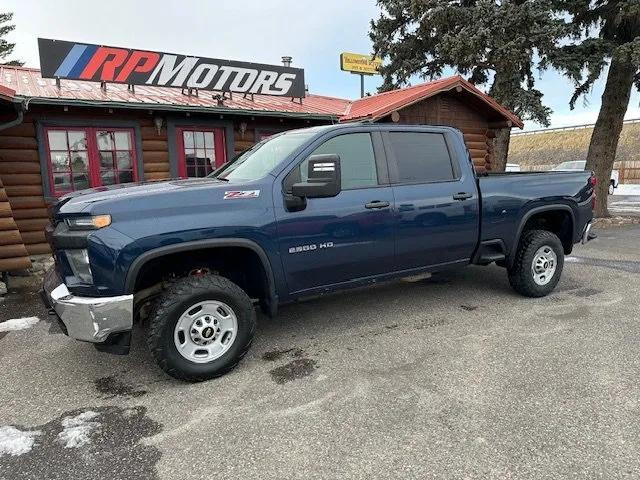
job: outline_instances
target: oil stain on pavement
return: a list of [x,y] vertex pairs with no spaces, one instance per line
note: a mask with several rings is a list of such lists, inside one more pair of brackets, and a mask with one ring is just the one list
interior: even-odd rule
[[277,384],[284,384],[291,381],[311,375],[317,367],[317,361],[304,357],[305,352],[300,348],[295,347],[286,349],[275,349],[264,353],[261,358],[265,361],[272,362],[280,360],[284,357],[288,357],[294,359],[289,362],[273,369],[269,371],[272,378]]
[[584,298],[590,297],[596,295],[603,293],[603,290],[596,289],[590,288],[582,288],[577,290],[569,292],[569,294],[577,297]]
[[266,352],[262,355],[262,359],[266,361],[276,361],[280,359],[286,355],[297,358],[301,357],[304,353],[303,349],[297,348],[291,348],[287,349],[279,349],[281,350],[276,349]]
[[28,428],[17,426],[0,427],[5,436],[0,435],[0,452],[0,479],[14,480],[33,479],[64,480],[68,479],[81,480],[103,479],[118,480],[141,478],[153,480],[158,478],[156,466],[162,455],[155,446],[142,444],[141,440],[159,433],[162,429],[160,424],[148,418],[144,407],[122,408],[115,406],[68,411],[58,418],[38,427]]
[[146,394],[147,390],[139,390],[122,380],[116,375],[111,375],[94,380],[95,389],[106,398],[122,397],[137,398]]
[[273,369],[269,372],[274,380],[277,384],[284,384],[291,381],[311,375],[316,368],[317,370],[317,362],[314,360],[306,358],[298,358],[284,365]]

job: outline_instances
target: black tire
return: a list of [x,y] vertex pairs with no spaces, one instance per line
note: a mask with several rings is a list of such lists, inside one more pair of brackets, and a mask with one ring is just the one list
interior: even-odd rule
[[[532,230],[527,232],[521,237],[513,264],[508,270],[508,276],[510,284],[514,290],[524,296],[531,297],[542,297],[547,295],[553,291],[559,281],[563,269],[564,261],[564,248],[559,238],[551,232],[543,230]],[[536,252],[544,246],[550,247],[556,255],[556,268],[550,281],[542,286],[535,282],[532,270],[532,266]]]
[[[225,374],[234,368],[247,353],[251,345],[256,327],[256,315],[251,300],[241,288],[226,278],[215,275],[202,275],[178,279],[169,286],[157,301],[151,313],[147,335],[147,343],[152,355],[162,370],[171,376],[178,379],[193,382],[205,381]],[[237,319],[238,332],[233,343],[223,355],[207,363],[198,363],[188,360],[179,353],[174,341],[174,330],[181,315],[193,305],[207,300],[214,300],[222,302],[231,308]]]

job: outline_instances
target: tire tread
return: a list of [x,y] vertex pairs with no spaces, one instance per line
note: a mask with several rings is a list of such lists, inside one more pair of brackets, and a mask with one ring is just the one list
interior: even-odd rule
[[[152,308],[147,333],[147,344],[153,358],[164,372],[177,379],[192,382],[200,382],[219,377],[234,369],[250,349],[256,331],[255,313],[249,297],[240,287],[226,278],[216,275],[204,275],[179,278],[172,281]],[[225,290],[230,294],[239,298],[250,305],[253,318],[250,324],[249,339],[232,362],[214,373],[205,375],[197,375],[189,374],[175,367],[171,367],[163,351],[163,338],[165,326],[165,322],[169,312],[187,296],[193,295],[199,291],[210,291],[212,290]]]
[[510,284],[514,290],[524,296],[531,297],[540,297],[546,295],[555,288],[562,270],[563,262],[558,260],[557,272],[558,278],[550,282],[551,288],[541,288],[534,284],[529,273],[531,266],[526,258],[532,251],[533,248],[538,248],[543,244],[560,246],[562,251],[562,245],[558,237],[552,232],[545,230],[530,230],[524,233],[520,240],[513,264],[508,271],[508,276]]

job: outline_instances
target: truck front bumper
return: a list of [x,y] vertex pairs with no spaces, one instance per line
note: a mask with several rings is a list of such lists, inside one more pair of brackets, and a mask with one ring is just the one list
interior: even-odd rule
[[77,340],[95,343],[101,343],[106,342],[111,334],[131,331],[133,323],[133,295],[125,295],[113,297],[79,297],[71,294],[56,272],[55,267],[51,267],[44,275],[42,297],[45,305],[56,314],[64,325],[68,336]]

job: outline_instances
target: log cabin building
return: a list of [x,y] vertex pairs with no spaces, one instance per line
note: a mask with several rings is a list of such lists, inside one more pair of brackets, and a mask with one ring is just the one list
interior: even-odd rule
[[209,92],[187,92],[176,88],[111,84],[83,81],[43,79],[37,69],[0,65],[0,272],[30,268],[30,257],[51,253],[43,232],[48,222],[47,206],[69,191],[120,183],[204,176],[256,142],[281,131],[315,125],[355,121],[392,122],[454,126],[462,131],[476,169],[483,171],[492,169],[493,141],[497,129],[524,126],[519,118],[461,77],[456,76],[351,101],[344,99],[308,94],[302,100],[262,95],[220,94]]

